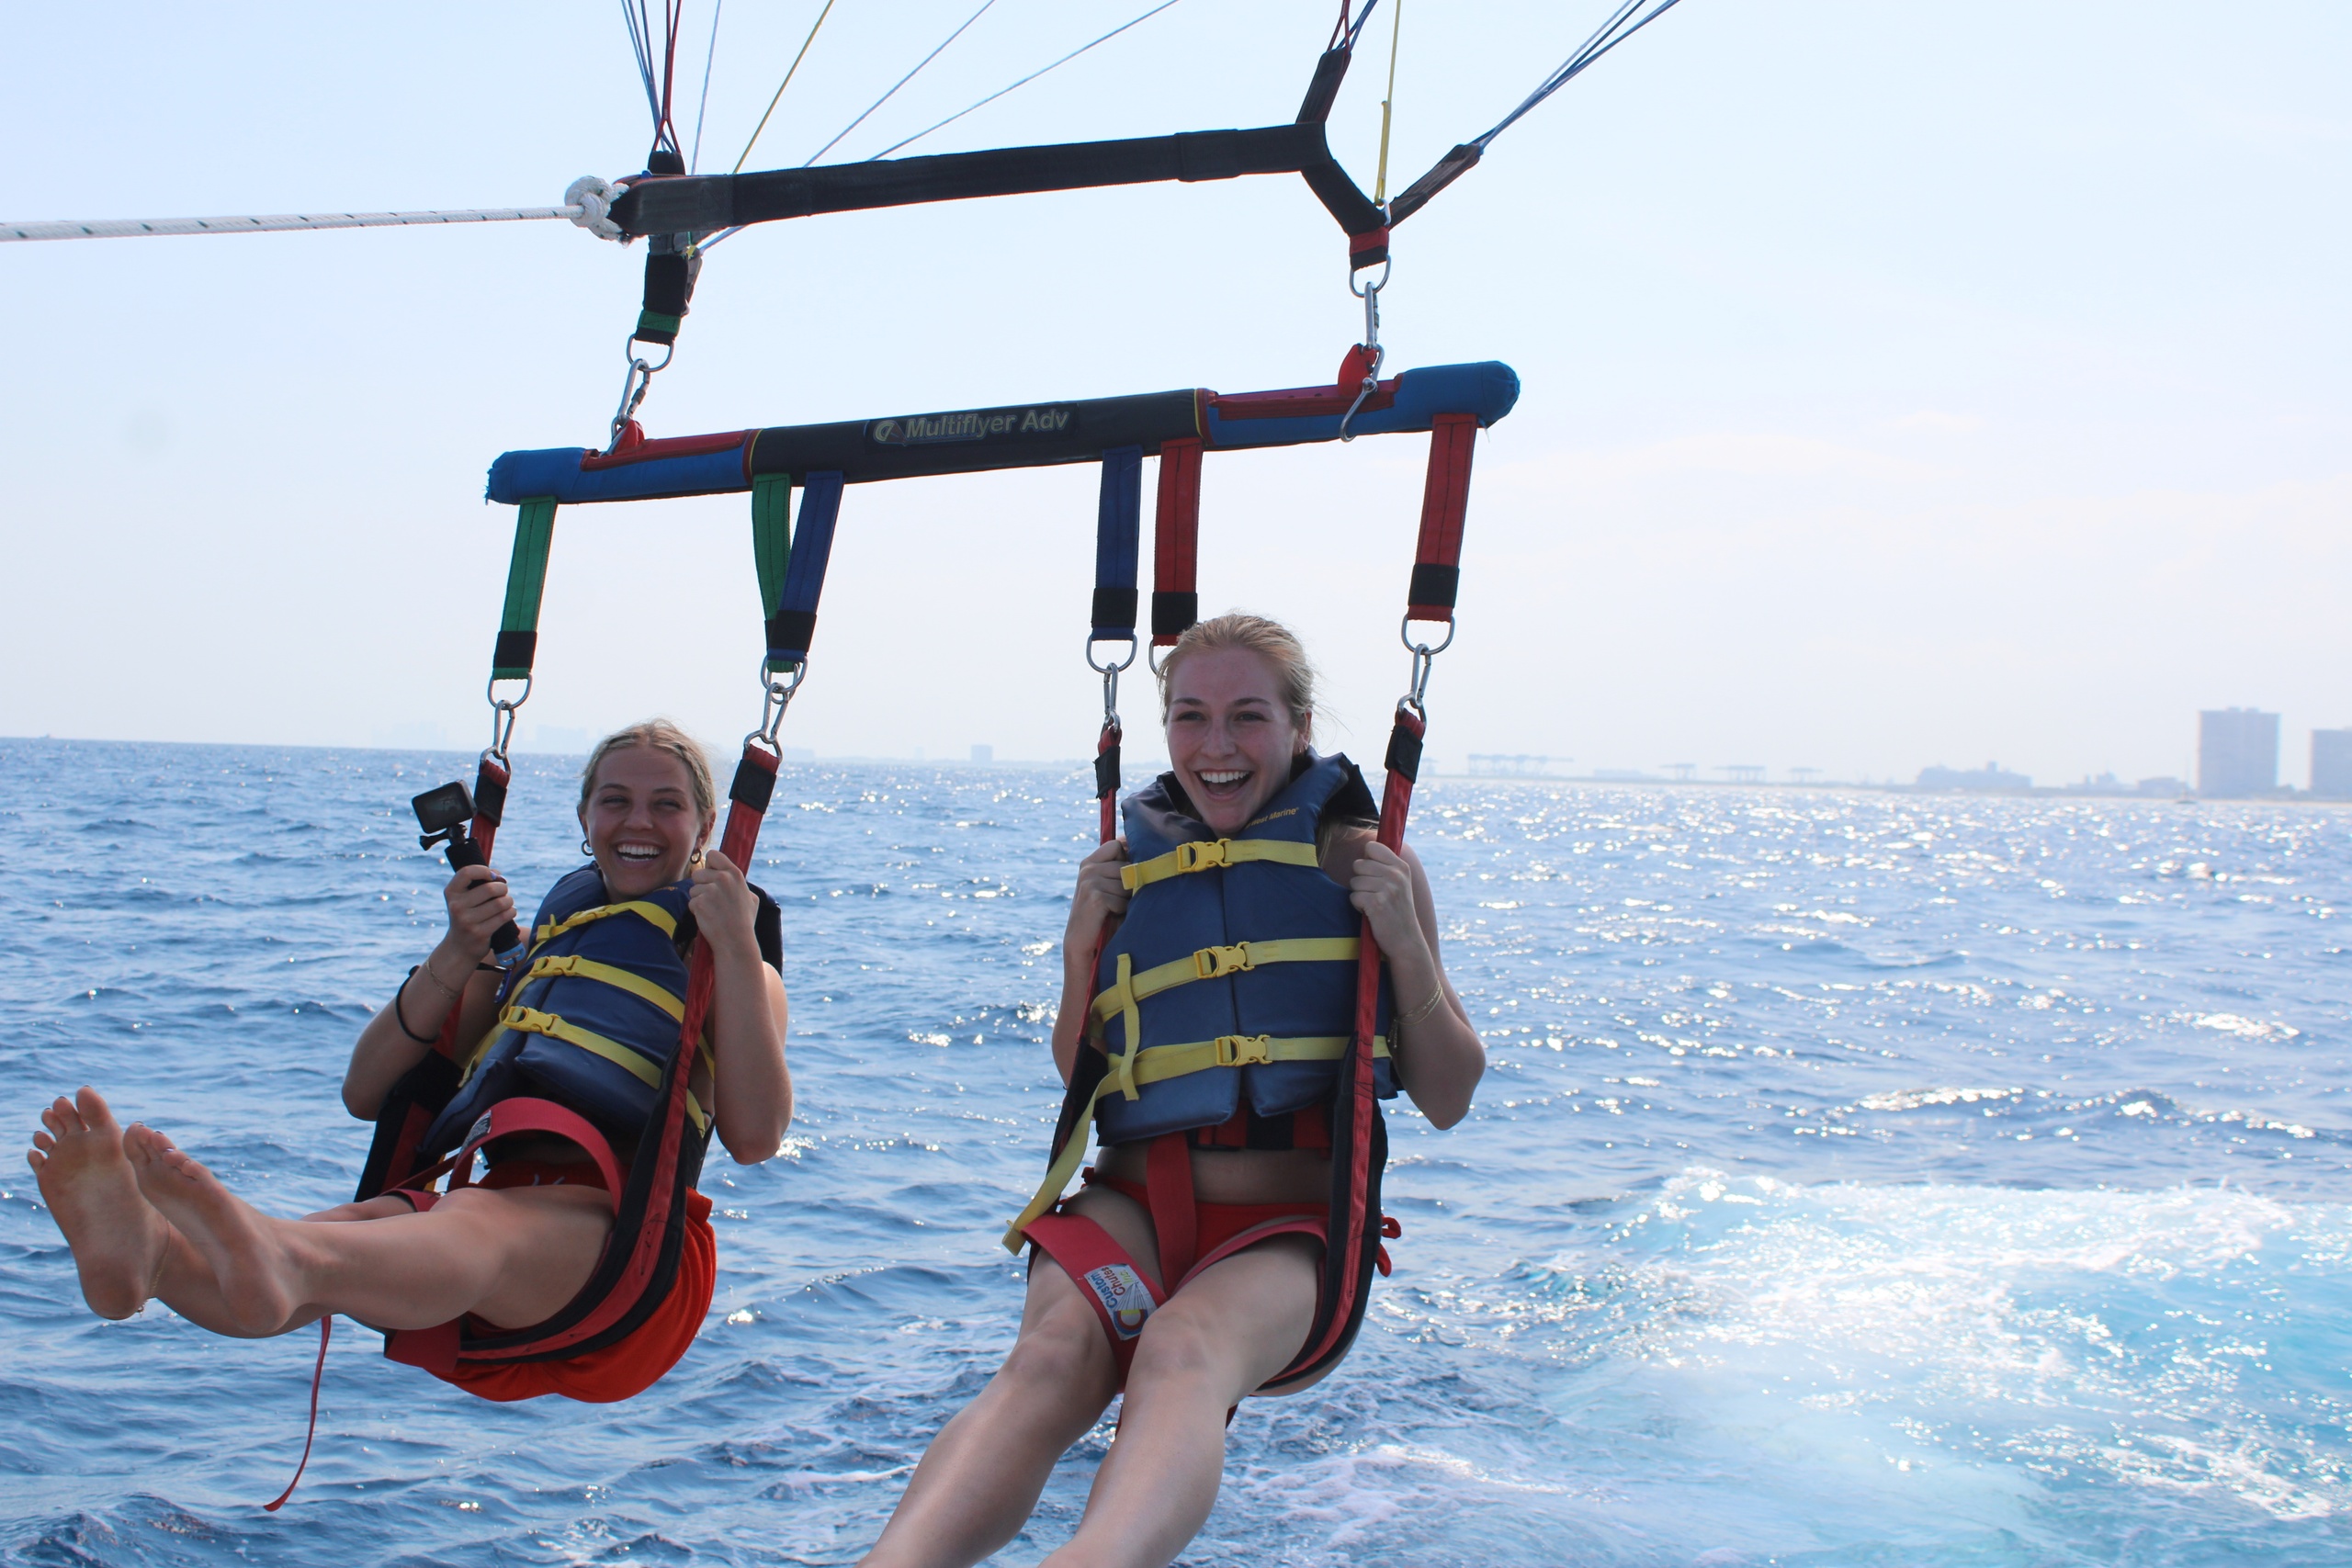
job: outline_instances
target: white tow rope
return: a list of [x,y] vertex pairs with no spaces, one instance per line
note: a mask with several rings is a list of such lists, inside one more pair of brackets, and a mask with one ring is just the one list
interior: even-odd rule
[[564,206],[540,208],[395,212],[361,212],[159,219],[0,222],[0,243],[120,237],[244,233],[401,226],[427,226],[566,219],[603,239],[626,241],[622,230],[609,216],[610,204],[628,187],[598,176],[583,176],[566,190]]

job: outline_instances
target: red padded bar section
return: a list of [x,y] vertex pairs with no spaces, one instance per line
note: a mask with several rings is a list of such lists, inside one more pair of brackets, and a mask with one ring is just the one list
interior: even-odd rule
[[588,453],[582,457],[580,466],[584,471],[618,467],[653,459],[707,455],[741,446],[752,433],[747,431],[646,440],[641,438],[641,430],[631,422],[630,429],[639,431],[640,438],[632,444],[624,436],[623,444],[608,454]]
[[[1293,418],[1347,413],[1361,391],[1360,381],[1322,387],[1281,389],[1252,393],[1214,395],[1209,402],[1221,420]],[[1360,412],[1380,412],[1393,407],[1398,378],[1391,378],[1378,382],[1374,392],[1364,399]]]

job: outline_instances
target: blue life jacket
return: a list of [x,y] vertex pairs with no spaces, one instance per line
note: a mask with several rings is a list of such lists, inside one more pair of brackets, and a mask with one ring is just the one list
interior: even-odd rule
[[[1361,920],[1346,889],[1324,874],[1316,848],[1326,812],[1361,819],[1376,815],[1358,769],[1343,756],[1321,758],[1308,752],[1289,783],[1235,839],[1222,840],[1194,817],[1169,773],[1123,804],[1129,863],[1123,874],[1132,895],[1125,919],[1101,953],[1087,1033],[1113,1065],[1094,1113],[1103,1144],[1123,1144],[1228,1122],[1246,1100],[1254,1117],[1272,1118],[1329,1102],[1354,1023]],[[1376,1061],[1376,1093],[1385,1099],[1397,1093],[1393,1066],[1384,1046]],[[1377,1030],[1389,1030],[1389,982],[1383,967]]]
[[[633,1137],[641,1131],[655,1105],[662,1076],[678,1045],[689,971],[679,934],[692,930],[686,904],[694,884],[686,879],[624,902],[609,904],[602,873],[592,863],[560,879],[534,920],[527,953],[510,971],[497,1021],[467,1061],[459,1088],[425,1134],[421,1148],[435,1154],[458,1145],[475,1119],[499,1100],[525,1095],[553,1100],[615,1132]],[[698,1130],[707,1131],[707,1115],[690,1095],[687,1109]]]

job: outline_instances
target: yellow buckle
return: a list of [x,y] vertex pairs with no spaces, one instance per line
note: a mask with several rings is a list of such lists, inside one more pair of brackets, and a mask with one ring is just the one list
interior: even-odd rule
[[1200,869],[1225,867],[1231,863],[1227,854],[1232,840],[1222,839],[1209,841],[1192,841],[1178,845],[1175,850],[1177,870],[1181,874],[1187,874]]
[[579,954],[560,954],[536,960],[531,970],[532,976],[576,976]]
[[1203,979],[1219,978],[1233,973],[1250,971],[1254,967],[1255,960],[1250,950],[1250,945],[1247,942],[1227,946],[1200,949],[1193,955],[1197,977]]
[[1272,1038],[1269,1034],[1253,1037],[1220,1036],[1214,1043],[1216,1065],[1221,1067],[1258,1065],[1271,1065],[1273,1059],[1272,1053]]

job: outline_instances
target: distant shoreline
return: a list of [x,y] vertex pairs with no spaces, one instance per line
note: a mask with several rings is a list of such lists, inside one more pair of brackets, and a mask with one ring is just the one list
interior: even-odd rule
[[[1636,789],[1879,794],[1962,798],[2059,799],[2134,801],[2155,805],[2258,804],[2325,807],[2352,807],[2352,800],[2292,791],[2265,795],[2208,797],[2193,794],[2144,794],[2130,788],[2110,790],[2071,785],[2033,786],[2026,788],[1951,788],[1891,782],[1681,779],[1556,774],[1511,774],[1431,768],[1420,776],[1427,782]],[[227,748],[345,753],[365,752],[471,760],[478,752],[461,748],[312,744],[244,741],[177,741],[43,736],[0,736],[0,745],[146,746],[197,749]],[[1091,769],[1091,759],[997,759],[980,763],[956,757],[925,758],[862,755],[819,755],[787,748],[785,766],[831,767],[922,767],[954,771],[1017,770],[1075,772]],[[513,756],[557,762],[584,761],[584,752],[542,751],[516,746]],[[1165,759],[1130,759],[1130,773],[1139,780],[1165,768]],[[735,748],[707,742],[715,758]]]

